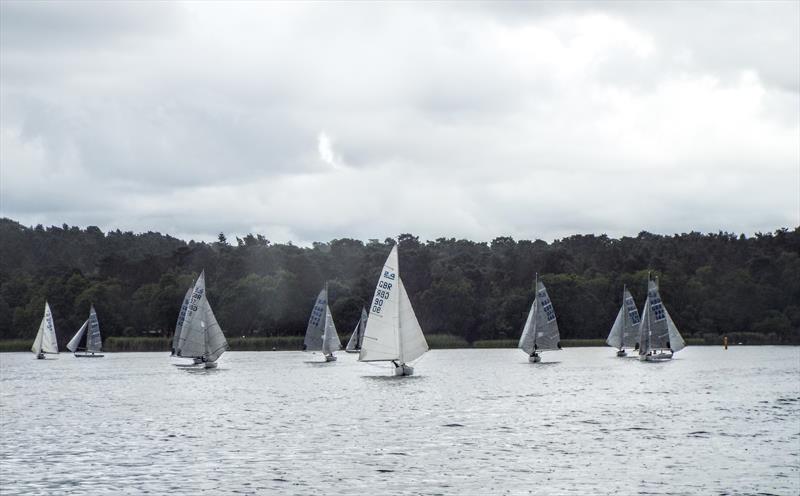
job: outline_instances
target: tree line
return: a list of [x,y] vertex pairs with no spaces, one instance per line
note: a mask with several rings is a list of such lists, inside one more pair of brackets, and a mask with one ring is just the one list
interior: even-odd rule
[[139,233],[101,230],[93,225],[83,229],[74,226],[28,227],[8,218],[0,219],[0,339],[33,339],[41,319],[45,300],[51,305],[60,339],[65,341],[86,320],[91,303],[96,307],[104,336],[171,335],[185,292],[204,268],[209,299],[223,329],[230,336],[301,336],[317,294],[328,281],[330,306],[341,337],[347,337],[372,297],[377,278],[392,244],[399,243],[400,272],[424,332],[453,334],[469,341],[518,338],[534,295],[533,283],[536,272],[546,285],[557,313],[562,338],[605,338],[619,308],[623,285],[627,285],[640,307],[644,302],[648,271],[659,277],[662,299],[685,338],[740,332],[760,333],[772,342],[800,343],[800,227],[746,236],[723,232],[706,234],[695,232],[666,236],[642,232],[637,236],[612,239],[605,235],[576,235],[550,242],[499,237],[487,243],[447,237],[425,242],[409,233],[385,240],[336,239],[306,247],[274,243],[255,233],[230,241],[221,233],[217,242],[188,242],[155,232]]

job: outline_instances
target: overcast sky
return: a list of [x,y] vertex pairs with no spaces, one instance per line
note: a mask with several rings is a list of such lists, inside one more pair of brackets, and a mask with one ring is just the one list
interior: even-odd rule
[[257,232],[276,242],[308,243],[342,237],[381,238],[409,231],[425,239],[460,237],[486,241],[498,236],[548,240],[578,233],[634,235],[643,230],[659,233],[732,231],[750,233],[800,225],[800,2],[525,3],[311,3],[13,2],[0,2],[0,214],[28,225],[96,225],[105,230],[159,231],[185,238],[203,239]]

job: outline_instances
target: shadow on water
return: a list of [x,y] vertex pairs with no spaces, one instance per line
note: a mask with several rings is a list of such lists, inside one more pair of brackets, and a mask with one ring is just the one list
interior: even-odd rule
[[228,369],[220,368],[211,368],[209,369],[201,367],[185,367],[180,369],[187,373],[200,375],[213,374],[220,372],[226,371]]
[[360,377],[364,379],[378,382],[395,383],[399,384],[404,383],[408,381],[415,381],[424,380],[425,376],[416,375],[408,376],[380,375],[365,375]]
[[551,366],[557,365],[563,363],[559,361],[531,363],[532,362],[520,362],[526,365],[529,365],[538,368],[538,367]]
[[332,365],[336,363],[336,361],[326,362],[328,361],[304,361],[303,363],[308,365],[315,366],[319,366]]

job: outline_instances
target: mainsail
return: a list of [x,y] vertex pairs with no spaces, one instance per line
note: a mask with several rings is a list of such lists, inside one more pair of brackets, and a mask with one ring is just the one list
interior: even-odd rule
[[362,308],[361,316],[346,346],[346,351],[357,351],[361,349],[365,329],[368,318],[368,313],[367,315],[366,309]]
[[359,360],[367,362],[374,361],[397,361],[405,363],[415,360],[428,350],[428,346],[414,312],[409,298],[400,278],[399,274],[397,245],[394,245],[384,265],[373,297],[360,351]]
[[322,338],[322,350],[324,354],[329,355],[338,350],[341,349],[341,342],[336,329],[329,306],[326,303],[325,310],[325,326]]
[[331,347],[334,336],[338,345],[337,350],[342,346],[339,337],[336,333],[336,327],[333,323],[333,318],[328,307],[328,284],[319,293],[311,311],[311,315],[308,319],[308,325],[306,328],[306,336],[303,340],[303,349],[307,351],[325,351],[326,355],[330,352],[324,349],[327,342]]
[[623,302],[607,339],[606,343],[610,346],[622,349],[627,347],[634,348],[639,341],[639,332],[640,316],[634,300],[627,288],[623,289]]
[[38,331],[31,349],[32,352],[37,354],[42,353],[58,353],[57,339],[55,332],[55,328],[49,304],[45,301],[44,315],[39,327]]
[[685,347],[685,343],[662,301],[658,289],[657,281],[648,280],[648,293],[643,312],[639,329],[639,338],[640,342],[639,355],[646,355],[650,350],[667,349],[677,352]]
[[181,329],[177,352],[177,356],[192,358],[201,358],[207,362],[214,362],[222,355],[227,348],[227,342],[217,321],[207,298],[203,271],[197,280],[191,294]]
[[560,336],[555,311],[544,284],[538,280],[537,274],[536,283],[536,294],[523,330],[518,347],[530,355],[536,352],[560,349]]
[[172,344],[172,355],[176,354],[180,338],[182,328],[186,313],[193,290],[194,284],[187,289],[176,324]]

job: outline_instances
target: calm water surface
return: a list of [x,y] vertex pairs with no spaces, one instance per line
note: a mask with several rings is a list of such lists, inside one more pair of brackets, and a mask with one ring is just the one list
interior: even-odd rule
[[688,347],[671,362],[656,364],[616,358],[610,348],[574,348],[544,355],[545,364],[531,365],[519,350],[432,350],[418,364],[414,378],[392,378],[388,369],[356,362],[356,356],[340,353],[338,363],[320,364],[321,355],[296,352],[227,352],[215,371],[179,367],[165,353],[120,353],[93,360],[62,354],[54,360],[36,361],[31,353],[0,354],[0,494],[491,494],[800,494],[800,347]]

